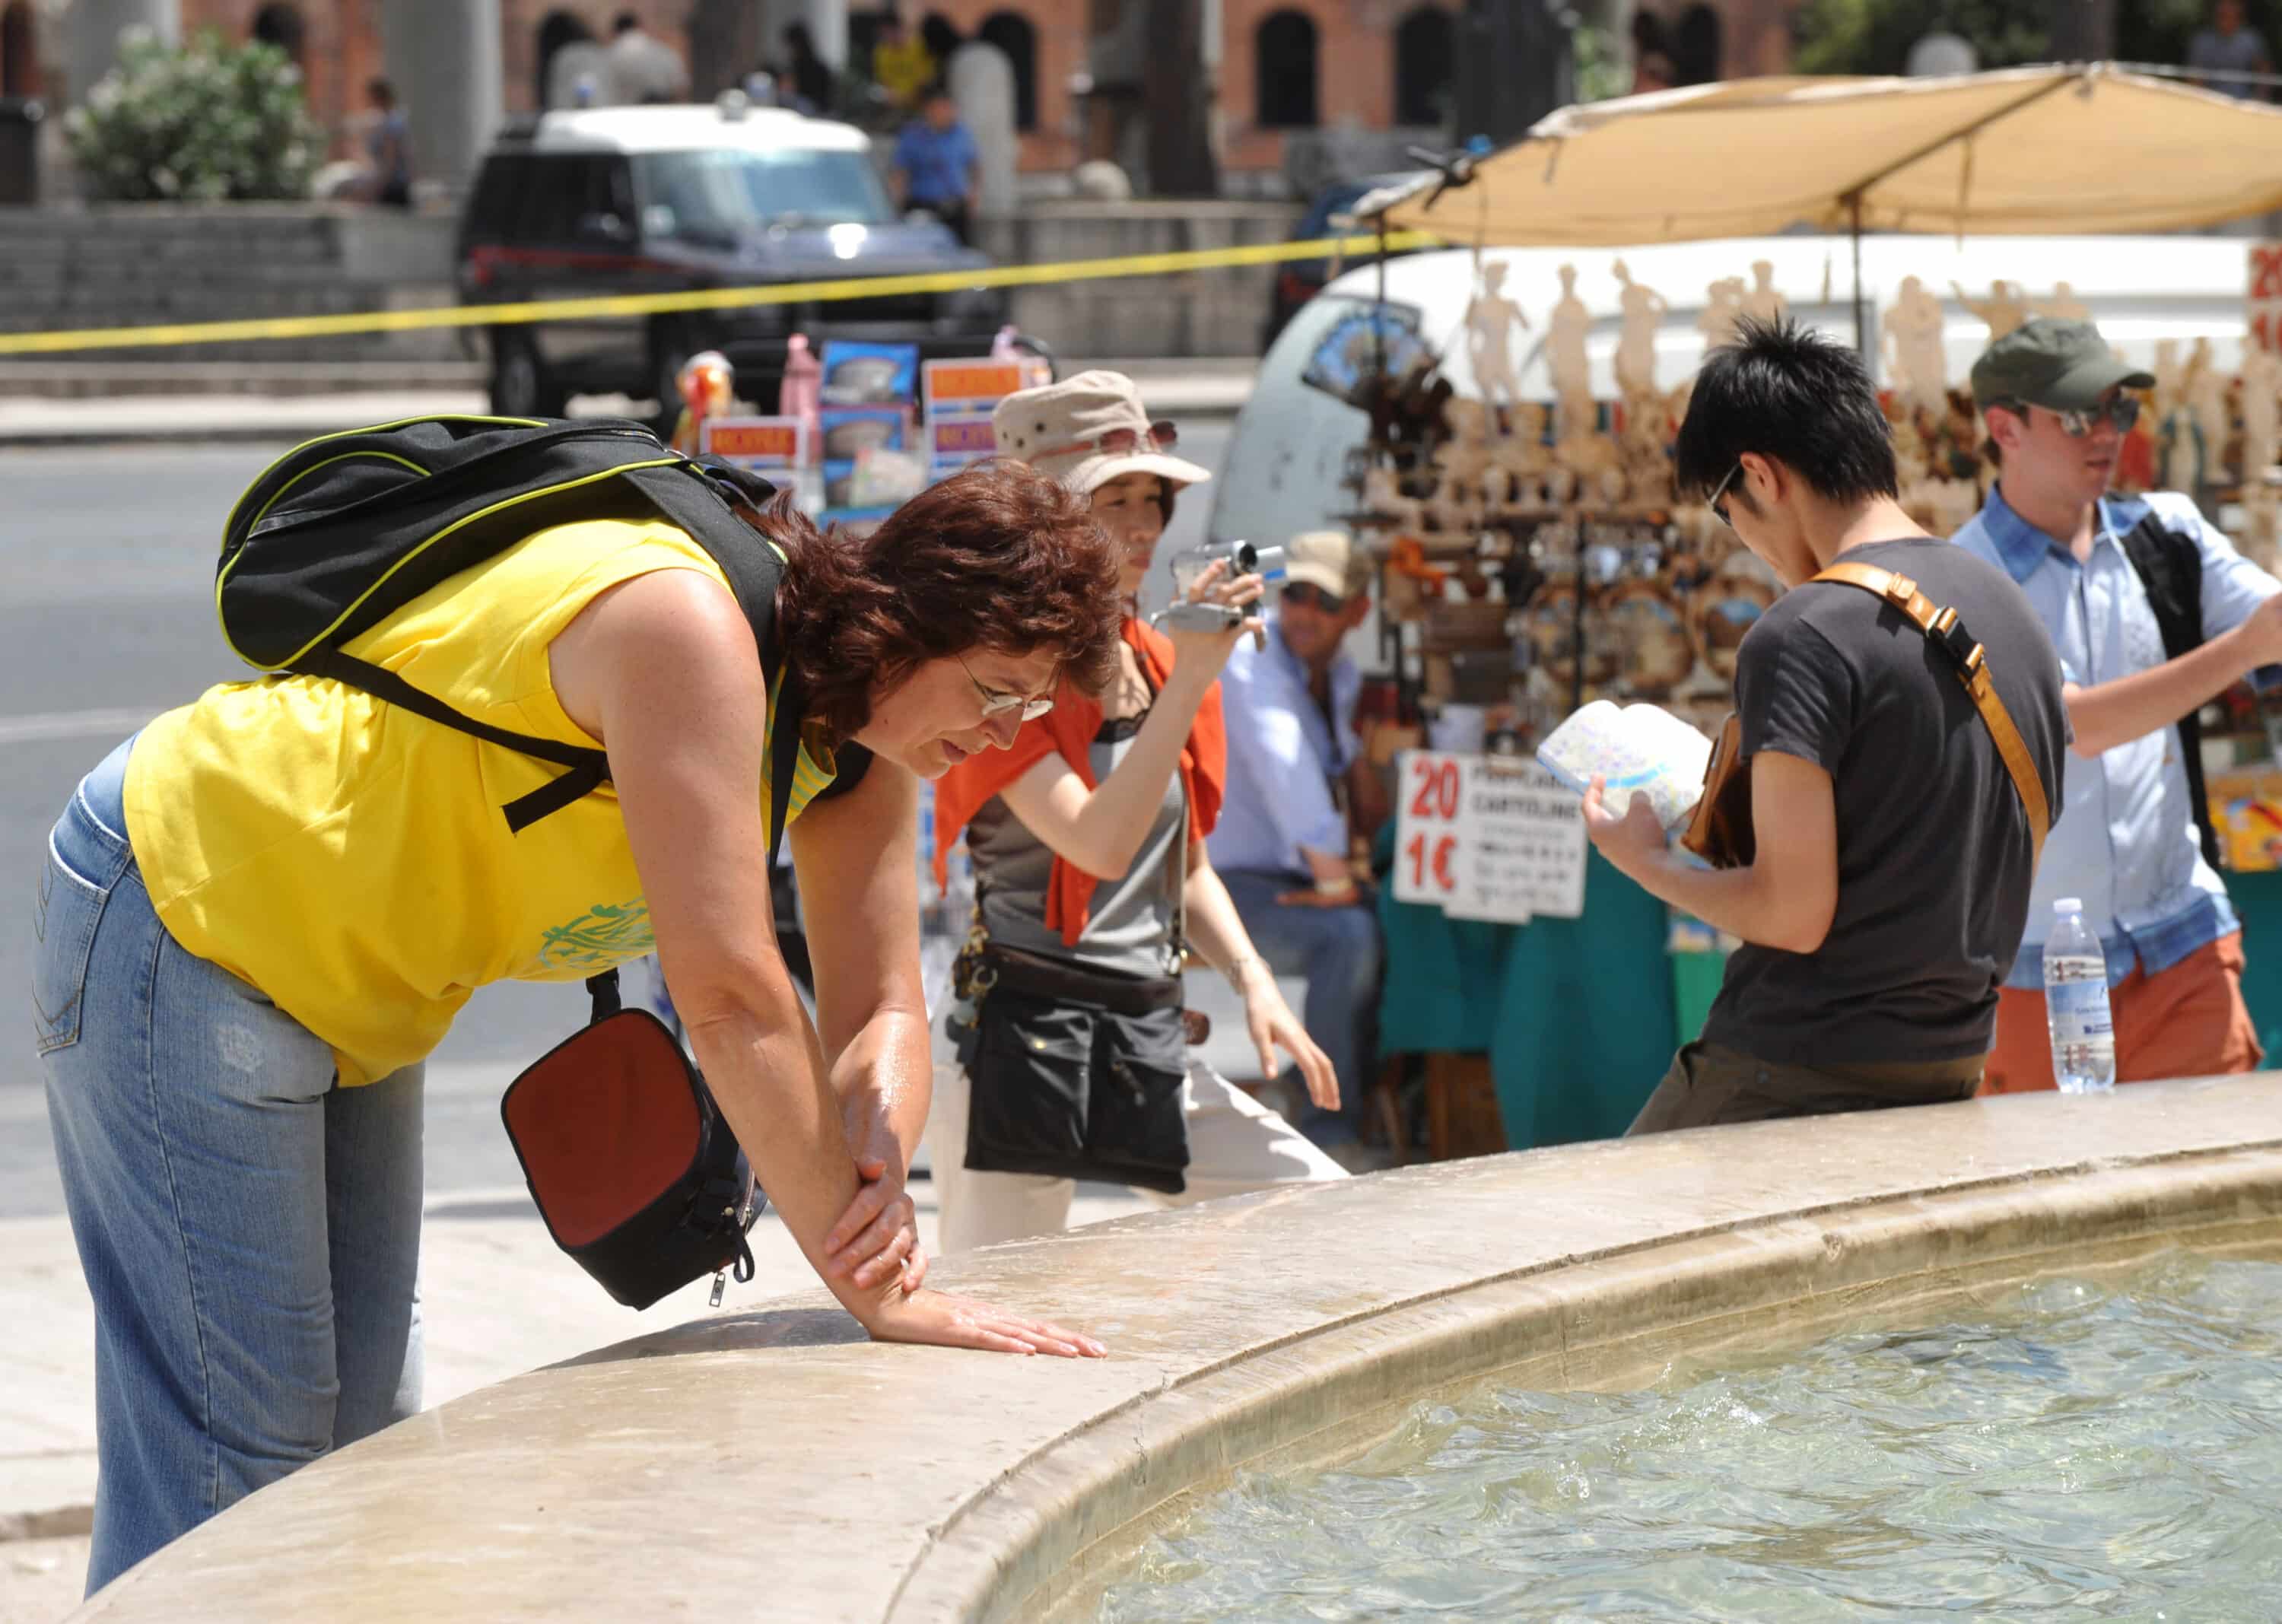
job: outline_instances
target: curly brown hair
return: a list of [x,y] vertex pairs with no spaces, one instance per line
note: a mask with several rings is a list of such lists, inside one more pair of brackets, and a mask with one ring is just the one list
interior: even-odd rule
[[836,525],[822,532],[783,495],[755,524],[783,549],[788,561],[778,594],[778,623],[808,713],[834,742],[850,738],[868,721],[874,696],[928,662],[984,648],[1019,657],[1050,649],[1060,662],[1060,676],[1088,693],[1098,693],[1114,672],[1122,616],[1118,550],[1092,518],[1088,500],[1025,464],[994,459],[976,464],[921,491],[865,536]]

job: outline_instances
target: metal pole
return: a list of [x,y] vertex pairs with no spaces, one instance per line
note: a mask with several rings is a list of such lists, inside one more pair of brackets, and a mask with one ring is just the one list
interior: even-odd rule
[[1852,307],[1858,352],[1867,364],[1871,354],[1867,332],[1861,266],[1862,226],[1860,193],[1857,193],[1851,199],[1851,234],[1852,272]]

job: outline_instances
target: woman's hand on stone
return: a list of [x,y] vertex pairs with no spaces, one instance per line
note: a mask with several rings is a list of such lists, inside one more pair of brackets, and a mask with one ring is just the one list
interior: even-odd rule
[[1103,1357],[1108,1350],[1097,1340],[975,1300],[928,1289],[909,1294],[893,1293],[870,1313],[859,1317],[875,1340],[961,1348],[1021,1355],[1045,1354],[1066,1357]]
[[906,1191],[900,1149],[890,1128],[882,1121],[869,1134],[855,1135],[856,1165],[861,1185],[853,1202],[826,1236],[826,1278],[867,1290],[887,1284],[901,1270],[901,1287],[906,1294],[919,1289],[924,1281],[928,1261],[917,1236],[915,1206]]

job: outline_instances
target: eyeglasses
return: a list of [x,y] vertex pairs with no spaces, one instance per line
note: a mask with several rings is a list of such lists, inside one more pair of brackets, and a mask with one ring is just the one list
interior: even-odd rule
[[1346,608],[1347,601],[1344,595],[1329,592],[1310,583],[1294,582],[1285,587],[1281,594],[1283,602],[1304,608],[1314,607],[1328,614],[1339,614]]
[[1724,526],[1733,529],[1733,524],[1724,502],[1725,494],[1743,471],[1743,464],[1739,462],[1712,491],[1707,501],[1708,509]]
[[986,719],[1002,715],[1019,708],[1022,721],[1036,720],[1053,710],[1054,701],[1052,697],[1034,697],[992,689],[976,679],[962,657],[956,657],[982,700],[982,714]]
[[1170,420],[1160,420],[1149,424],[1145,430],[1123,427],[1105,430],[1097,435],[1031,454],[1034,461],[1088,452],[1120,455],[1171,450],[1177,443],[1177,428]]
[[[2122,394],[2092,409],[2062,410],[2043,408],[2057,419],[2063,432],[2072,438],[2085,438],[2103,421],[2113,426],[2118,433],[2128,433],[2137,422],[2142,406],[2136,397]],[[2030,404],[2012,398],[1991,402],[2027,419]]]

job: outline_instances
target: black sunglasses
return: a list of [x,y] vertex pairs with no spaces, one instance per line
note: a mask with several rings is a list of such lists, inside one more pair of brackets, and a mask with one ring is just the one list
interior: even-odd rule
[[1294,582],[1285,586],[1281,594],[1283,602],[1304,608],[1313,606],[1331,615],[1343,611],[1347,601],[1345,596],[1329,592],[1310,583]]
[[1730,486],[1735,482],[1743,470],[1740,460],[1714,488],[1706,502],[1709,509],[1723,525],[1732,530],[1733,524],[1726,507],[1724,498]]
[[[2085,438],[2103,418],[2120,433],[2128,433],[2137,423],[2142,405],[2137,398],[2125,393],[2088,410],[2069,410],[2045,408],[2057,418],[2063,432],[2073,438]],[[2027,420],[2031,404],[2013,398],[1992,401],[1991,405],[2003,408]]]

